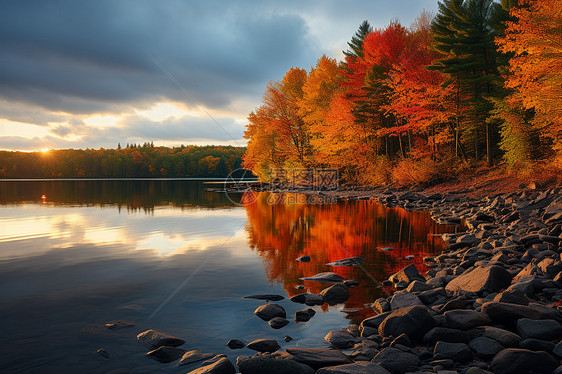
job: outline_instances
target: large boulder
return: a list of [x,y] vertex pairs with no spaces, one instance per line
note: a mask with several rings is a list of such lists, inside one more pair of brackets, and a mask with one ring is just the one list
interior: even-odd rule
[[520,336],[512,332],[499,328],[491,326],[483,326],[483,332],[482,336],[490,338],[496,341],[505,347],[517,347],[520,341],[522,340]]
[[254,314],[263,320],[268,321],[276,317],[286,318],[286,311],[281,305],[273,303],[269,303],[258,307],[254,312]]
[[424,277],[420,275],[416,267],[412,263],[401,270],[394,274],[389,277],[389,278],[393,283],[397,283],[404,280],[408,284],[416,280],[425,281]]
[[456,310],[451,310],[444,313],[447,322],[447,326],[451,328],[462,330],[469,330],[476,327],[491,324],[492,321],[486,313],[470,310],[458,309]]
[[324,340],[334,347],[338,349],[345,349],[352,348],[359,340],[353,336],[349,331],[345,330],[336,330],[329,332],[326,336],[325,334]]
[[455,291],[481,293],[485,291],[490,293],[494,292],[498,292],[508,287],[511,283],[512,277],[510,273],[502,267],[495,265],[485,267],[477,267],[470,271],[466,272],[449,282],[445,288],[449,291]]
[[378,327],[379,335],[383,337],[395,336],[396,337],[405,332],[411,339],[417,340],[421,339],[434,325],[434,320],[428,308],[424,306],[413,306],[396,310],[390,313]]
[[392,373],[403,374],[407,372],[412,372],[416,370],[420,364],[420,360],[418,356],[409,352],[405,352],[399,349],[391,347],[390,347],[384,349],[373,358],[372,362],[381,366]]
[[260,352],[269,352],[269,353],[277,351],[280,347],[277,341],[269,339],[258,339],[249,343],[246,347],[253,350]]
[[467,362],[472,360],[473,358],[472,352],[468,345],[464,343],[452,343],[440,341],[434,346],[434,356],[433,356],[435,360],[450,359],[456,362]]
[[234,366],[227,357],[220,357],[219,359],[209,364],[202,367],[189,372],[188,374],[235,374],[236,370]]
[[241,374],[260,374],[264,373],[275,374],[283,374],[287,373],[302,374],[314,374],[314,370],[309,366],[298,362],[290,355],[285,353],[286,354],[259,354],[247,359],[243,360],[238,363],[239,370]]
[[307,365],[315,369],[328,366],[333,366],[337,365],[348,364],[352,362],[347,356],[338,350],[330,349],[308,348],[286,348],[286,351],[293,356],[296,361]]
[[390,305],[392,310],[396,310],[401,308],[413,306],[418,305],[424,305],[418,297],[414,294],[406,291],[401,291],[403,292],[398,292],[393,295],[390,301]]
[[546,352],[536,352],[528,350],[515,348],[509,348],[501,351],[495,356],[490,365],[491,371],[496,374],[527,374],[531,373],[540,374],[551,374],[558,366],[558,362]]
[[349,297],[349,290],[347,286],[338,283],[321,291],[320,293],[323,297],[323,300],[331,306],[345,302]]
[[517,321],[517,333],[524,339],[539,339],[548,341],[561,339],[562,335],[562,328],[559,322],[552,320],[535,320],[524,318],[522,318]]
[[165,346],[176,347],[184,344],[185,340],[181,339],[165,333],[151,329],[143,332],[137,335],[137,339],[149,347],[155,349],[161,346]]

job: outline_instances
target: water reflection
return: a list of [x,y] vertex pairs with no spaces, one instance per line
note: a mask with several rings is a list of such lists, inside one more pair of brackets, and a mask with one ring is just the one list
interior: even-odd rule
[[[290,297],[306,291],[318,294],[327,284],[298,279],[326,271],[332,271],[347,279],[354,279],[360,281],[360,286],[352,289],[344,310],[352,311],[363,308],[381,295],[384,290],[378,289],[372,278],[381,281],[410,263],[414,263],[422,275],[427,269],[423,263],[423,258],[441,250],[443,243],[435,234],[453,231],[455,227],[438,225],[430,218],[427,212],[407,212],[400,208],[388,208],[374,201],[342,201],[335,204],[299,204],[296,198],[270,199],[268,193],[264,192],[252,196],[253,203],[246,205],[248,220],[247,228],[250,247],[259,253],[264,262],[267,276],[273,282],[281,282]],[[325,264],[355,255],[366,259],[362,267],[333,267]],[[311,255],[311,262],[305,263],[294,261],[301,255]],[[364,317],[368,310],[357,312],[349,317],[357,320]],[[380,249],[384,247],[394,247],[393,251],[387,252]],[[307,290],[297,290],[298,285],[304,285]],[[414,255],[413,259],[404,259],[409,255]],[[278,204],[271,204],[272,200],[277,200]]]

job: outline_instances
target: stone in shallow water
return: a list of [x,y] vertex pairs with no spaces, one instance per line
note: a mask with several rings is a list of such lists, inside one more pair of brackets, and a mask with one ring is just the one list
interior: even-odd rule
[[160,347],[149,352],[146,355],[162,363],[167,363],[180,359],[186,351],[183,349],[176,347],[164,346],[160,346]]
[[298,295],[293,296],[290,300],[296,303],[299,303],[309,305],[307,306],[321,305],[324,303],[324,299],[322,295],[318,294],[303,293]]
[[280,295],[272,294],[255,294],[257,295],[252,295],[244,296],[244,298],[253,299],[263,300],[270,301],[279,301],[284,299],[284,297]]
[[283,374],[287,373],[296,374],[313,374],[314,370],[309,366],[298,362],[290,355],[286,353],[278,353],[271,354],[261,354],[239,361],[238,366],[241,374],[260,374],[264,373],[271,374]]
[[323,296],[323,300],[332,306],[338,304],[345,302],[349,297],[349,288],[342,284],[336,284],[323,290],[319,293]]
[[316,313],[313,309],[309,308],[308,309],[297,311],[295,315],[295,320],[298,322],[306,322],[310,320]]
[[185,340],[181,339],[165,333],[151,329],[143,332],[137,335],[137,339],[141,342],[154,349],[155,349],[161,346],[167,346],[176,347],[184,344]]
[[226,345],[231,349],[240,349],[245,347],[245,344],[241,341],[237,339],[232,339],[228,341]]
[[331,282],[338,283],[343,281],[345,279],[339,275],[332,272],[323,272],[310,277],[299,278],[299,279],[304,280],[312,281],[325,282]]
[[337,350],[329,349],[307,348],[286,348],[286,351],[292,355],[296,361],[310,366],[313,368],[318,368],[351,363],[351,360],[343,353]]
[[277,351],[280,347],[278,343],[274,340],[268,339],[258,339],[251,342],[247,345],[247,348],[258,351],[259,352],[273,352]]
[[279,329],[285,327],[290,322],[286,319],[281,317],[274,317],[268,322],[270,326],[274,329]]
[[349,257],[351,258],[347,258],[335,261],[327,264],[327,265],[332,266],[358,266],[365,261],[365,259],[361,257]]
[[335,330],[337,331],[332,331],[327,334],[324,338],[324,340],[334,347],[340,349],[347,349],[353,347],[358,341],[351,333],[346,330]]
[[216,361],[208,365],[202,367],[189,372],[188,374],[235,374],[236,370],[234,366],[227,357],[221,357]]
[[301,256],[296,259],[296,261],[303,262],[310,262],[311,259],[310,256],[306,255],[302,256]]
[[269,303],[258,307],[254,312],[254,314],[263,320],[268,321],[276,317],[286,318],[286,311],[281,305],[273,303]]
[[179,365],[186,365],[195,362],[206,360],[216,355],[209,353],[205,353],[198,350],[191,350],[193,351],[188,351],[184,353],[179,362]]
[[323,368],[317,371],[316,374],[392,374],[387,370],[377,364],[366,361],[361,362],[357,362],[352,364],[348,364],[329,367]]

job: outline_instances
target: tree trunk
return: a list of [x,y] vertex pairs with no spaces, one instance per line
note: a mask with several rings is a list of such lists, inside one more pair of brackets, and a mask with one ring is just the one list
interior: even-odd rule
[[487,166],[492,168],[493,164],[492,143],[491,136],[491,127],[490,123],[486,122],[486,139],[487,159]]
[[400,151],[402,159],[403,158],[405,158],[405,155],[402,142],[402,136],[399,132],[398,136]]

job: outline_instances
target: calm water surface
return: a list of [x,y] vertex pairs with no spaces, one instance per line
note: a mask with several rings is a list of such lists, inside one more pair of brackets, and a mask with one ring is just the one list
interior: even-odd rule
[[[0,317],[4,344],[0,354],[0,370],[12,373],[105,373],[117,369],[133,373],[186,373],[199,365],[178,367],[176,363],[162,364],[144,356],[147,350],[134,336],[151,327],[187,340],[183,348],[226,354],[234,361],[237,355],[255,353],[247,349],[231,351],[224,344],[235,337],[247,342],[259,338],[274,338],[283,346],[322,347],[324,334],[370,315],[366,306],[382,295],[383,290],[377,289],[372,278],[382,280],[412,261],[423,272],[422,257],[440,251],[442,243],[433,235],[456,229],[437,225],[424,213],[408,213],[399,208],[390,209],[371,201],[351,201],[320,205],[298,203],[290,196],[273,200],[266,192],[242,198],[250,204],[238,204],[242,197],[207,191],[204,182],[180,180],[148,181],[0,181]],[[323,271],[333,271],[349,279],[359,279],[360,286],[351,289],[350,298],[344,305],[315,307],[318,314],[306,323],[294,323],[294,313],[305,306],[281,300],[292,323],[280,330],[275,330],[252,314],[261,301],[244,299],[245,294],[274,293],[289,297],[302,292],[319,292],[329,284],[302,281],[298,279]],[[326,263],[352,256],[360,256],[366,259],[363,267],[329,267]],[[134,326],[108,330],[106,322],[124,321]],[[302,264],[294,259],[304,254],[312,256],[312,262]],[[102,347],[111,355],[107,359],[95,352]],[[397,248],[391,252],[380,251],[385,245]],[[293,343],[282,342],[285,335],[294,337]],[[414,261],[403,259],[408,254],[415,255]]]

